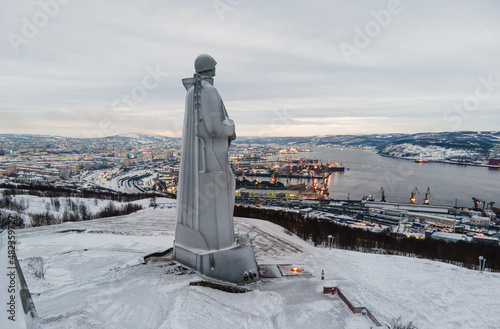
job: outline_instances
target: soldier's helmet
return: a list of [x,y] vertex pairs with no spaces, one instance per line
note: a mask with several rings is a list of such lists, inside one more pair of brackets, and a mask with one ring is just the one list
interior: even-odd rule
[[196,58],[194,66],[195,66],[195,70],[198,74],[199,73],[212,70],[216,68],[215,67],[217,63],[210,55],[205,54],[201,54]]

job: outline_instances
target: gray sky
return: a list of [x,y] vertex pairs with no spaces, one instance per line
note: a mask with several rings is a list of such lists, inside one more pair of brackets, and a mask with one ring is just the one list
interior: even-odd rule
[[22,1],[0,0],[0,133],[26,133],[86,137],[104,136],[130,132],[142,132],[173,136],[181,136],[185,92],[180,79],[193,75],[193,61],[199,53],[210,53],[218,62],[215,83],[241,136],[292,136],[469,130],[500,130],[500,1],[347,1],[320,0],[304,1],[213,0],[201,1],[110,1],[56,0]]

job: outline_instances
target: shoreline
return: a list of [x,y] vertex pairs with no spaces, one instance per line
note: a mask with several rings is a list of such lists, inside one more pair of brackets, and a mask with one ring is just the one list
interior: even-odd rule
[[[478,163],[466,163],[455,161],[443,159],[442,160],[434,159],[429,159],[427,160],[423,160],[426,162],[422,162],[422,164],[429,163],[441,163],[457,165],[462,166],[470,166],[485,167],[491,169],[500,169],[500,166],[491,165]],[[384,157],[406,160],[408,160],[417,163],[418,158],[402,157],[393,156],[389,155],[382,154],[378,152],[374,152],[378,155]]]

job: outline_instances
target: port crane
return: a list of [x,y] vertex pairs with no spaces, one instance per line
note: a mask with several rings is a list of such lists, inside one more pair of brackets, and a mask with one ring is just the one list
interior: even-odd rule
[[383,187],[382,186],[380,190],[381,194],[381,202],[386,202],[385,193],[385,191]]
[[483,211],[485,206],[485,201],[483,200],[478,199],[474,197],[472,197],[472,199],[474,203],[474,209],[472,210],[481,210],[479,206],[482,204],[483,206]]
[[275,167],[273,171],[273,173],[270,180],[271,184],[277,184],[279,179],[281,176],[281,174],[280,167]]
[[411,193],[410,203],[415,205],[416,201],[415,195],[420,193],[419,192],[418,187],[415,187],[413,191]]
[[429,188],[428,186],[427,191],[425,195],[424,202],[423,204],[425,205],[429,205],[429,200],[430,190],[430,186]]
[[320,194],[324,195],[326,194],[327,186],[326,188],[327,184],[327,180],[326,177],[324,177],[321,185]]

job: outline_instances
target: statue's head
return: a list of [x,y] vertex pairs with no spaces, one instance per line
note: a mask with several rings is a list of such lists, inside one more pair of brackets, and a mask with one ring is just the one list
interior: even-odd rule
[[215,76],[215,67],[217,63],[213,58],[212,56],[205,54],[201,54],[196,58],[194,66],[195,66],[195,71],[199,74],[212,77]]

